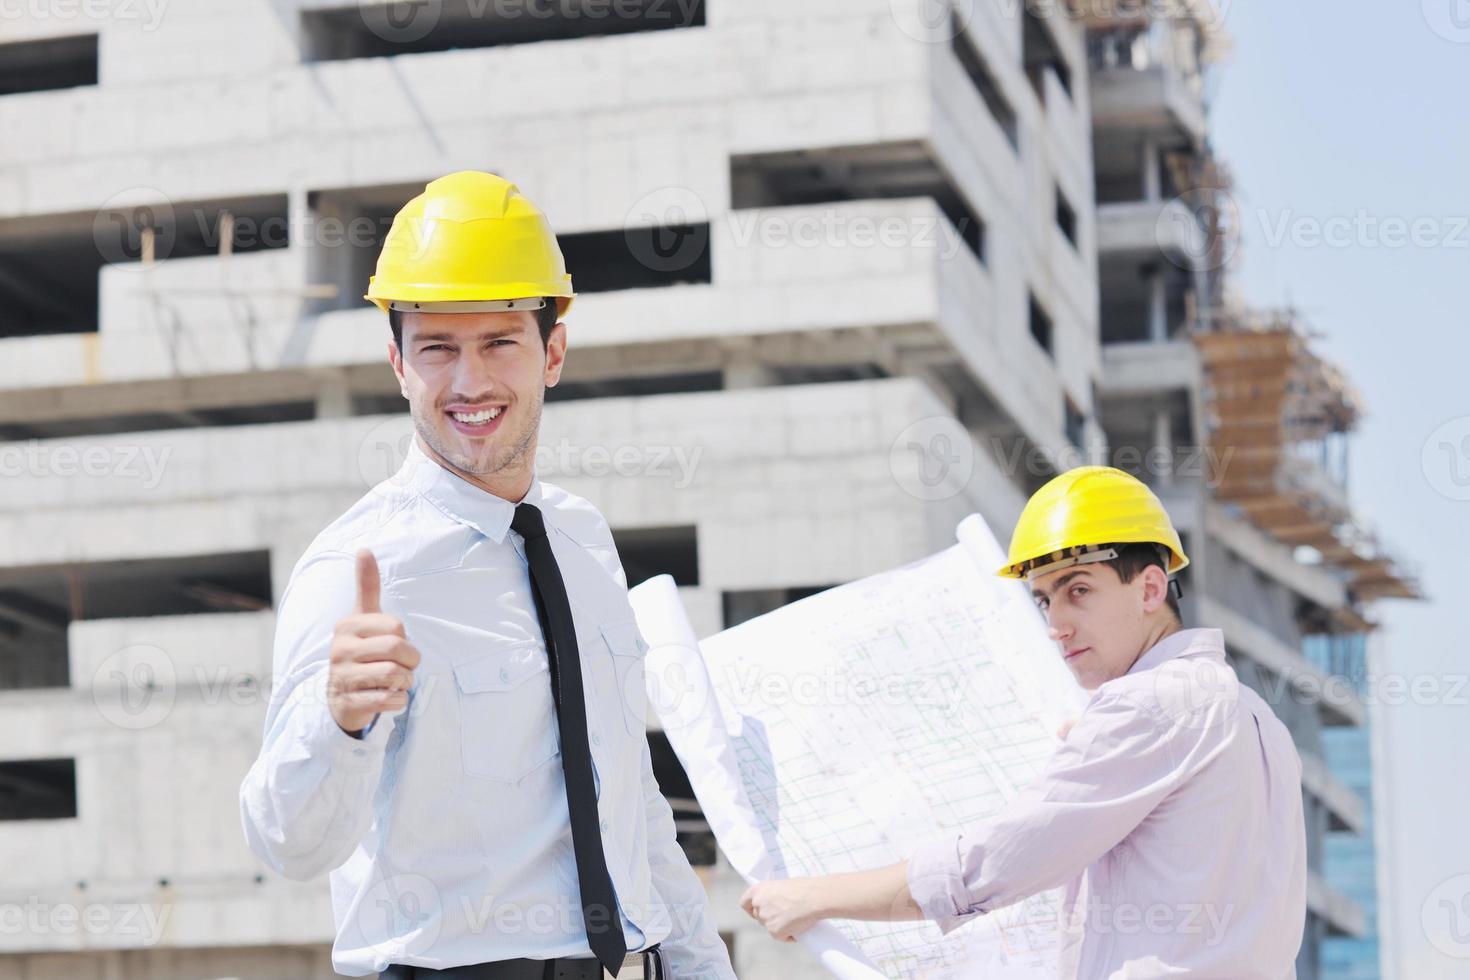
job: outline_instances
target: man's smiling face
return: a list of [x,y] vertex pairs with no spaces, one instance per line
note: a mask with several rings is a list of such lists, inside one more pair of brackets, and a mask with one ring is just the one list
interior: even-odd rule
[[508,499],[520,499],[531,479],[545,388],[558,382],[566,350],[565,326],[558,322],[544,345],[534,314],[522,311],[487,313],[410,313],[404,315],[401,353],[391,342],[389,353],[420,438],[434,455]]

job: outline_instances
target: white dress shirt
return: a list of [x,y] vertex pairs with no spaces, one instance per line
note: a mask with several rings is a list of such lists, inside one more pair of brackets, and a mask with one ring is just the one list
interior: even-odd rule
[[[336,930],[332,964],[341,975],[366,976],[392,963],[441,968],[498,960],[591,955],[583,926],[546,649],[533,600],[522,538],[509,529],[515,505],[464,481],[427,456],[415,440],[399,473],[380,484],[318,536],[295,567],[278,609],[272,688],[261,753],[241,787],[244,830],[255,854],[281,874],[303,880],[329,871]],[[540,508],[574,610],[604,851],[630,951],[661,943],[672,976],[680,980],[731,980],[734,974],[699,881],[677,843],[671,810],[654,780],[646,737],[642,641],[628,601],[625,578],[608,525],[591,503],[535,479],[524,501]],[[371,547],[382,571],[381,609],[398,618],[421,655],[406,711],[381,716],[360,740],[342,731],[330,715],[324,690],[334,624],[355,608],[355,550]]]
[[1061,978],[1099,980],[1190,977],[1244,980],[1293,978],[1305,920],[1306,855],[1300,760],[1288,731],[1256,693],[1240,683],[1225,659],[1223,636],[1218,629],[1191,629],[1170,635],[1146,652],[1125,676],[1101,684],[1042,774],[992,820],[924,842],[909,859],[909,887],[919,907],[947,933],[973,915],[993,911],[1048,889],[1063,886]]

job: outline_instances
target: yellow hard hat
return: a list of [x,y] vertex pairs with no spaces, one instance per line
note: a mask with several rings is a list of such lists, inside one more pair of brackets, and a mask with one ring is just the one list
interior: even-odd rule
[[570,307],[574,292],[559,245],[544,214],[510,182],[494,174],[464,170],[436,179],[398,212],[387,235],[365,298],[384,310],[439,312],[483,312],[541,308],[541,297],[557,297],[559,317]]
[[1032,496],[1021,514],[1011,540],[1007,564],[997,572],[1003,577],[1020,579],[1072,565],[1107,560],[1118,556],[1109,544],[1150,543],[1169,549],[1168,573],[1173,574],[1189,564],[1180,539],[1159,499],[1146,485],[1132,475],[1113,467],[1089,466],[1075,468],[1052,479]]

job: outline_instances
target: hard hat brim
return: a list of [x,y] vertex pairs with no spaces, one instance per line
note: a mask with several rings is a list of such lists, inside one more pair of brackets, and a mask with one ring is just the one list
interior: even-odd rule
[[412,304],[417,312],[498,312],[493,309],[477,310],[468,308],[468,304],[489,304],[554,297],[558,302],[558,317],[565,316],[575,297],[568,284],[562,285],[519,283],[477,287],[473,286],[448,288],[438,286],[424,287],[406,286],[393,290],[393,295],[384,295],[373,289],[375,277],[370,282],[369,292],[362,297],[386,313],[396,304],[400,310],[407,304]]

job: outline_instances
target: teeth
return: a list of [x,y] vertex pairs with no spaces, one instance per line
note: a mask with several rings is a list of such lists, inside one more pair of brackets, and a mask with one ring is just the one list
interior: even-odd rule
[[502,408],[496,407],[469,414],[455,412],[451,413],[454,418],[464,424],[479,424],[493,420],[500,414]]

